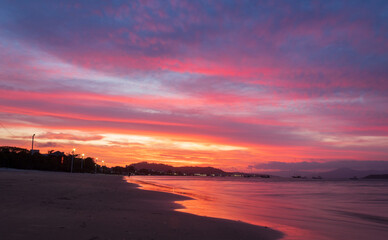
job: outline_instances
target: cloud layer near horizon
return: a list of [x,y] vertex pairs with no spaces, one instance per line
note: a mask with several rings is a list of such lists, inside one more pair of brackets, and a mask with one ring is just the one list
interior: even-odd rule
[[28,140],[19,135],[39,132],[42,150],[54,146],[65,150],[77,146],[93,155],[104,156],[116,164],[125,164],[138,160],[160,161],[182,164],[201,164],[241,169],[251,164],[266,161],[300,161],[320,159],[388,160],[388,67],[388,4],[384,1],[318,1],[314,2],[232,1],[152,1],[110,2],[68,1],[61,3],[50,1],[1,1],[0,10],[0,117],[5,128],[0,131],[0,144],[29,146]]

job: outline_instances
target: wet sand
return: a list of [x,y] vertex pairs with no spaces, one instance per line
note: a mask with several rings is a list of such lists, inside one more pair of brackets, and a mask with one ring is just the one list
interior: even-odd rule
[[0,235],[2,240],[15,239],[109,239],[278,239],[282,237],[281,233],[271,229],[234,221],[204,217],[173,211],[178,206],[172,202],[185,199],[186,197],[165,193],[141,190],[137,189],[136,185],[128,183],[120,176],[35,171],[0,169]]

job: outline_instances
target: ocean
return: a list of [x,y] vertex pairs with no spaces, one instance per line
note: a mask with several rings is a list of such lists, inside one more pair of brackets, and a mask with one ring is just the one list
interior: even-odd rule
[[132,176],[127,178],[128,182],[139,184],[142,189],[174,193],[191,197],[193,200],[177,201],[181,206],[177,211],[199,215],[240,221],[256,225],[269,227],[283,232],[286,240],[307,239],[323,240],[334,239],[343,240],[350,239],[355,240],[359,239],[384,240],[388,239],[388,181],[380,180],[318,180],[296,179],[273,179],[226,177],[145,176]]

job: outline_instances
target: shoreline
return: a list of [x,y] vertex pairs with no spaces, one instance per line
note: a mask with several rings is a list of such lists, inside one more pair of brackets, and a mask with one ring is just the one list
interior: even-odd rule
[[2,193],[0,197],[0,235],[5,239],[72,239],[193,239],[280,239],[284,234],[272,229],[235,221],[216,218],[205,217],[174,211],[179,206],[173,202],[188,199],[187,197],[174,194],[138,189],[136,184],[128,183],[123,176],[119,176],[37,171],[25,170],[12,170],[0,168],[0,189]]

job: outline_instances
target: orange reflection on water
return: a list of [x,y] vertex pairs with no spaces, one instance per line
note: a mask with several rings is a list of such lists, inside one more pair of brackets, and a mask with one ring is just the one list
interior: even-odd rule
[[[281,209],[277,212],[272,202],[265,201],[255,202],[238,194],[234,195],[227,195],[223,194],[224,191],[220,189],[220,181],[215,182],[201,179],[201,177],[195,177],[194,181],[192,177],[174,177],[178,181],[170,180],[165,182],[163,178],[148,176],[133,176],[125,178],[128,182],[140,185],[139,189],[171,193],[189,197],[192,199],[181,201],[175,201],[182,207],[174,210],[178,211],[202,216],[220,218],[244,222],[260,226],[264,226],[281,231],[285,234],[284,239],[328,239],[324,237],[318,237],[312,232],[304,229],[286,225],[276,222],[269,221],[264,217],[259,216],[274,215],[282,216]],[[234,185],[226,181],[221,183],[224,187],[234,188]],[[259,209],[260,212],[252,212],[252,209]],[[238,189],[236,189],[235,193],[239,193]],[[184,182],[183,185],[179,183]]]

